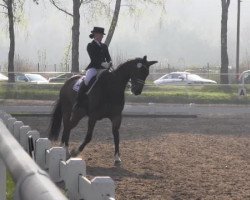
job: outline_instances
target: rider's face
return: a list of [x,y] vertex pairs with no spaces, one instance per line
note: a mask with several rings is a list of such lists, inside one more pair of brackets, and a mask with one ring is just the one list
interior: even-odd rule
[[95,33],[94,38],[99,42],[101,42],[103,37],[103,34],[101,33]]

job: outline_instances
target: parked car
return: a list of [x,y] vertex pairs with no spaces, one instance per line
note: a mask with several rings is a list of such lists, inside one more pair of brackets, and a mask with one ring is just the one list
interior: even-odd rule
[[9,78],[1,73],[0,74],[0,81],[7,81],[8,79]]
[[49,78],[49,82],[59,83],[63,83],[64,82],[70,78],[75,74],[72,73],[63,73],[65,74],[61,74],[55,77],[53,77]]
[[24,74],[20,73],[22,74],[15,74],[15,81],[18,82],[27,82],[41,84],[45,84],[50,82],[46,79],[46,78],[39,74],[30,74],[26,73]]
[[243,71],[240,75],[238,80],[240,84],[250,84],[250,70],[245,70],[247,71]]
[[198,75],[187,72],[172,72],[170,73],[165,75],[154,81],[154,84],[159,85],[164,85],[171,84],[175,85],[182,84],[217,84],[217,82],[213,80],[203,78]]

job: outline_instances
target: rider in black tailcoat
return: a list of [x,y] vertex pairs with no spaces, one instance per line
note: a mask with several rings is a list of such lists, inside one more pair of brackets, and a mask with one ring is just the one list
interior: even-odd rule
[[87,70],[93,67],[93,68],[100,69],[105,69],[105,67],[101,64],[105,62],[110,63],[111,59],[107,45],[103,43],[99,43],[98,45],[97,41],[93,40],[92,42],[87,45],[87,49],[89,56],[91,60],[90,63],[86,69]]
[[89,65],[87,66],[86,71],[86,76],[84,80],[81,84],[78,92],[75,105],[73,107],[73,111],[79,108],[80,107],[84,107],[86,104],[86,92],[90,86],[94,79],[93,79],[96,75],[99,70],[103,69],[107,69],[111,67],[112,66],[112,62],[107,45],[101,42],[105,34],[104,32],[104,28],[100,27],[94,27],[94,28],[89,36],[92,40],[92,42],[87,45],[87,51],[91,60]]

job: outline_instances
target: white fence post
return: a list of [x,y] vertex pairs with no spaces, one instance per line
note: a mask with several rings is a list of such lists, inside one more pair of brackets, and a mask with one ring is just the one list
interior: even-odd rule
[[54,147],[46,151],[46,162],[48,165],[48,172],[50,176],[50,177],[54,182],[58,182],[62,181],[62,179],[59,167],[60,167],[60,162],[66,160],[66,150],[62,147]]
[[3,122],[6,126],[7,124],[8,119],[12,117],[10,114],[5,113],[5,115],[4,113],[2,120],[3,118]]
[[41,168],[45,170],[46,169],[48,169],[48,166],[46,166],[46,150],[50,149],[52,146],[51,141],[47,138],[40,138],[36,141],[35,150],[35,158],[36,162]]
[[91,181],[86,180],[86,178],[85,177],[81,177],[81,178],[79,181],[79,189],[82,196],[81,197],[88,200],[94,200],[113,199],[111,198],[115,199],[115,184],[113,180],[108,176],[104,176],[100,177],[101,176],[93,178]]
[[113,180],[109,177],[96,177],[90,182],[92,182],[91,184],[93,188],[94,193],[99,193],[100,196],[99,197],[100,200],[105,199],[111,198],[115,198],[115,185]]
[[23,126],[21,127],[20,128],[20,141],[19,142],[24,149],[27,150],[25,149],[27,141],[26,140],[27,136],[26,138],[28,132],[31,130],[30,126]]
[[3,118],[6,113],[7,112],[5,112],[1,110],[0,111],[0,119],[4,120],[3,119]]
[[103,200],[115,198],[115,185],[113,180],[109,177],[96,177],[90,181],[85,177],[81,176],[79,180],[79,191],[82,199],[91,200]]
[[0,199],[2,200],[6,200],[6,168],[4,163],[1,159],[0,157]]
[[11,134],[13,134],[13,130],[15,121],[17,121],[16,118],[12,117],[8,119],[7,122],[7,127]]
[[14,122],[14,123],[13,127],[14,125],[13,130],[13,135],[17,141],[20,141],[20,128],[25,125],[24,124],[22,121],[18,121]]
[[98,194],[94,193],[91,183],[91,181],[86,178],[87,177],[81,176],[79,178],[79,192],[82,199],[91,200],[97,199]]
[[80,158],[72,158],[67,161],[66,162],[66,170],[63,172],[65,173],[64,180],[66,189],[70,200],[78,200],[80,199],[79,184],[79,178],[82,174],[82,176],[86,176],[86,166],[85,161]]

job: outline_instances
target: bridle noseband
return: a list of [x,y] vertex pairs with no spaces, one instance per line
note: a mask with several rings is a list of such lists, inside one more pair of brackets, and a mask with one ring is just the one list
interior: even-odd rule
[[144,85],[145,83],[145,81],[141,79],[135,79],[137,84],[139,84]]

